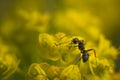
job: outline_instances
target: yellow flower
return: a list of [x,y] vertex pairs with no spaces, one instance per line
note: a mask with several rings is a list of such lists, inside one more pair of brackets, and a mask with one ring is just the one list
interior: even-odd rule
[[62,72],[60,76],[60,80],[81,80],[81,76],[80,71],[77,65],[69,65],[71,66],[66,67]]
[[51,79],[59,77],[60,73],[60,68],[56,66],[47,64],[48,63],[40,63],[41,68],[45,71],[49,79]]
[[50,47],[50,48],[54,46],[55,46],[56,41],[55,41],[54,37],[46,33],[41,33],[39,36],[39,40],[40,46],[46,47]]
[[[44,58],[45,59],[49,59],[54,61],[58,60],[60,56],[59,57],[60,54],[58,50],[58,48],[55,43],[56,43],[55,38],[53,36],[46,33],[42,33],[39,35],[39,39],[40,47],[39,48],[41,53],[40,57]],[[43,55],[44,53],[44,57]]]
[[97,63],[94,61],[90,62],[90,65],[89,65],[91,69],[92,70],[94,75],[96,75],[100,77],[103,77],[104,79],[104,77],[109,75],[109,74],[113,73],[113,67],[114,67],[112,63],[108,60],[103,58],[99,59],[98,57],[97,62]]
[[[16,56],[14,53],[16,52],[13,52],[12,54],[12,47],[6,46],[8,45],[0,44],[0,48],[1,46],[0,51],[0,75],[2,78],[4,80],[8,79],[14,72],[15,74],[15,72],[18,68],[18,66],[20,62],[20,61]],[[13,48],[13,50],[14,50],[14,49]]]
[[15,55],[9,54],[5,54],[4,59],[6,63],[6,65],[8,68],[4,73],[4,75],[3,79],[6,79],[10,77],[18,68],[18,66],[20,62],[21,61],[17,59]]
[[26,78],[26,80],[48,80],[48,79],[45,72],[44,71],[40,66],[39,64],[35,63],[31,64],[31,65],[28,70]]

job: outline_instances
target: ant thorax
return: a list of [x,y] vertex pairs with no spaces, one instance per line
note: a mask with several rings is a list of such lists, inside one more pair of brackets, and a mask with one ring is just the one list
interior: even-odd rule
[[84,43],[79,42],[78,44],[78,48],[81,50],[84,50],[85,48],[85,47]]

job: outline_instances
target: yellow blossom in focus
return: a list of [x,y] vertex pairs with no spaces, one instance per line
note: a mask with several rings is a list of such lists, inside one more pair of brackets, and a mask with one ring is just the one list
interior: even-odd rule
[[60,73],[61,72],[59,67],[45,63],[40,63],[41,68],[45,71],[49,79],[51,79],[59,77]]
[[39,64],[35,63],[30,66],[26,76],[26,80],[48,80],[46,74],[42,68],[41,68]]
[[[56,43],[55,38],[51,35],[44,33],[40,34],[39,36],[40,50],[43,55],[44,52],[44,56],[40,56],[46,59],[54,60],[58,60],[59,59],[59,55],[60,55],[58,52],[57,47],[55,43]],[[52,53],[51,54],[51,52],[52,52]]]
[[69,65],[71,66],[66,67],[62,72],[60,76],[60,80],[81,80],[81,76],[80,71],[77,65]]

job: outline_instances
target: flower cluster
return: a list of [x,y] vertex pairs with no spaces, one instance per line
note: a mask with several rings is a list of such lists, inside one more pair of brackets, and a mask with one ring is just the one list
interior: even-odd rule
[[[80,79],[89,80],[103,80],[108,79],[110,80],[110,76],[114,73],[114,66],[113,62],[116,58],[117,54],[117,50],[113,47],[112,48],[108,40],[106,40],[102,35],[98,44],[97,46],[96,44],[91,42],[86,43],[86,46],[90,46],[88,45],[91,43],[95,45],[94,48],[96,49],[97,57],[95,57],[93,52],[89,52],[90,56],[89,55],[89,60],[85,63],[82,62],[82,60],[79,61],[76,59],[79,55],[82,59],[81,55],[83,55],[79,52],[82,52],[77,48],[79,47],[73,47],[78,45],[71,43],[72,39],[77,37],[78,38],[81,40],[85,39],[85,38],[78,36],[68,36],[64,33],[59,32],[58,34],[52,35],[45,33],[41,33],[39,36],[39,40],[40,46],[39,48],[41,52],[40,58],[43,59],[43,62],[39,63],[33,63],[30,67],[27,74],[27,80],[48,80],[46,79],[55,80],[82,80]],[[105,45],[107,46],[105,47],[103,47],[103,43],[109,43]],[[38,77],[38,76],[42,76],[43,77]],[[113,53],[115,54],[112,54]],[[44,62],[45,61],[47,62]]]

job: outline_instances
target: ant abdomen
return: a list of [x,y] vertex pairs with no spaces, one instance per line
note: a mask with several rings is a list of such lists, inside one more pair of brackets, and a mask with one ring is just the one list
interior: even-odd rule
[[86,51],[82,56],[82,58],[83,62],[84,62],[88,61],[89,57],[89,55]]

